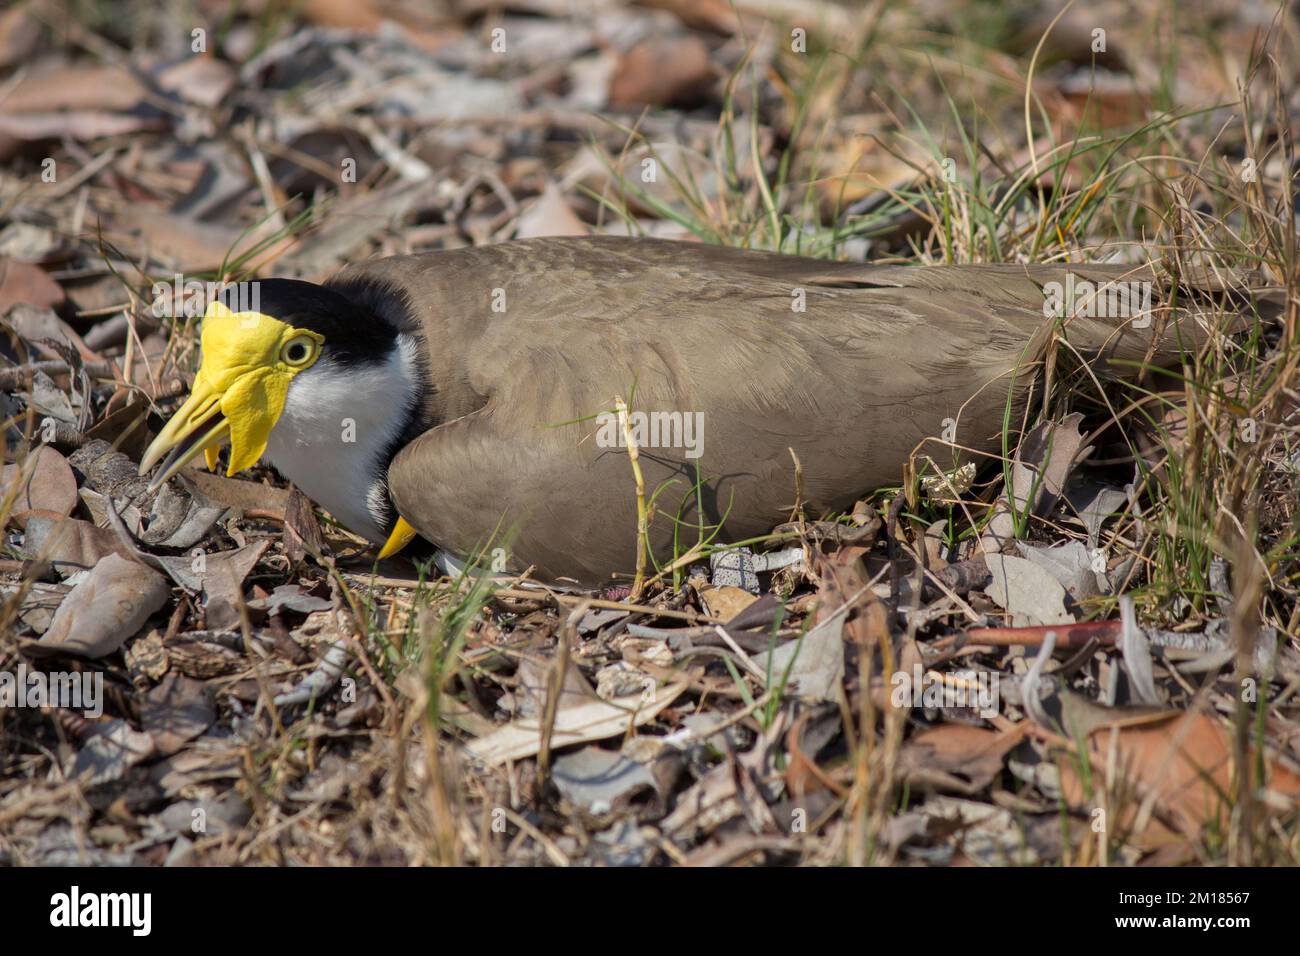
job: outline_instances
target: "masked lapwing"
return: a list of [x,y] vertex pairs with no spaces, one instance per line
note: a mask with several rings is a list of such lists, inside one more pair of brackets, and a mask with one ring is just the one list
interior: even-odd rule
[[631,435],[652,513],[648,538],[660,561],[704,536],[721,543],[759,536],[787,518],[798,493],[808,514],[842,511],[864,492],[899,482],[907,462],[927,459],[942,467],[1003,450],[1003,430],[1058,337],[1083,356],[1105,358],[1114,370],[1161,362],[1206,339],[1206,314],[1162,308],[1161,287],[1147,268],[1115,265],[878,266],[824,261],[674,241],[613,238],[548,238],[369,261],[346,268],[324,284],[276,278],[232,287],[203,316],[200,364],[191,394],[149,447],[140,466],[143,474],[166,456],[155,486],[202,452],[214,468],[222,445],[229,444],[228,475],[266,459],[348,529],[392,553],[415,534],[462,558],[496,541],[509,541],[506,567],[592,584],[635,567],[638,505],[627,439]]

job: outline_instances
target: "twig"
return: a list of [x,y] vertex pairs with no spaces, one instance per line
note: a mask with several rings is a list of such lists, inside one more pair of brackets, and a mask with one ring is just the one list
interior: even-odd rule
[[543,716],[537,766],[539,778],[538,795],[542,794],[550,775],[551,742],[559,707],[559,701],[564,688],[569,662],[570,641],[576,639],[576,623],[587,611],[586,605],[578,605],[569,614],[559,632],[556,656],[548,683],[547,694]]
[[[60,360],[43,360],[0,369],[0,389],[11,389],[24,385],[38,372],[42,372],[52,377],[58,375],[70,373],[72,370],[67,362]],[[109,363],[101,362],[89,362],[84,365],[85,372],[93,378],[113,378],[113,371]]]
[[1014,628],[1008,627],[970,628],[963,636],[941,639],[932,646],[937,650],[953,644],[963,637],[969,643],[1005,647],[1013,646],[1038,647],[1045,643],[1048,634],[1055,633],[1058,648],[1069,650],[1078,650],[1094,639],[1106,646],[1113,645],[1121,630],[1121,623],[1117,621],[1096,621],[1074,624]]
[[560,867],[568,867],[571,863],[557,845],[523,817],[515,813],[508,807],[502,806],[500,808],[504,816],[541,846],[554,864]]
[[316,668],[294,688],[273,698],[273,704],[277,707],[285,707],[309,702],[330,690],[342,675],[348,652],[347,644],[341,639],[331,645]]
[[629,598],[634,601],[639,599],[645,587],[645,573],[646,555],[648,551],[648,519],[644,479],[639,460],[639,450],[630,421],[626,403],[621,396],[615,398],[615,409],[627,445],[628,455],[635,481],[637,512],[637,547],[635,576]]
[[[647,605],[592,598],[574,594],[566,594],[543,588],[536,590],[503,587],[493,590],[491,597],[502,597],[517,600],[544,601],[551,600],[566,607],[573,607],[585,603],[594,609],[609,609],[685,621],[692,624],[726,624],[725,620],[702,612],[677,610]],[[410,579],[375,576],[366,578],[365,583],[372,586],[414,589],[428,583]]]
[[767,683],[766,675],[753,661],[749,656],[731,637],[722,626],[718,625],[714,629],[716,633],[722,640],[737,656],[746,669],[759,681],[760,685],[766,687]]
[[1048,630],[1042,645],[1021,685],[1021,695],[1024,708],[1037,725],[1052,730],[1053,724],[1042,706],[1039,688],[1045,665],[1051,658],[1056,644],[1057,634],[1055,630]]

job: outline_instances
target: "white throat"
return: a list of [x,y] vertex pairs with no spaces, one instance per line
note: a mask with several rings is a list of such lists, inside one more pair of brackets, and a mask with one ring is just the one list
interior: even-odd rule
[[286,477],[351,531],[380,544],[388,535],[382,519],[388,506],[386,486],[387,463],[384,456],[405,428],[418,397],[417,349],[413,338],[403,334],[387,357],[380,363],[343,366],[324,359],[294,377],[290,384],[283,412],[269,437],[265,457]]

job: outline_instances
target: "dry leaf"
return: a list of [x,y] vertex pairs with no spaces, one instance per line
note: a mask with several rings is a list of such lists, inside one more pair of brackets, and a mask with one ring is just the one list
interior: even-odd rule
[[588,226],[575,214],[562,193],[553,183],[548,182],[543,192],[519,215],[516,231],[516,239],[550,236],[584,236],[590,233]]
[[754,663],[766,673],[770,668],[772,686],[779,686],[785,677],[785,690],[800,697],[824,700],[837,700],[841,689],[844,670],[844,624],[852,606],[845,604],[819,623],[800,638],[789,641],[771,652],[765,652],[754,657]]
[[209,56],[190,56],[162,70],[155,78],[160,88],[178,96],[184,101],[208,108],[215,108],[235,84],[237,79],[236,72],[230,64]]
[[910,787],[953,790],[969,796],[981,791],[993,781],[1002,770],[1005,755],[1023,739],[1026,727],[1023,723],[1014,730],[1004,733],[963,724],[949,723],[922,731],[909,740],[900,754],[899,763]]
[[124,558],[133,558],[132,553],[113,532],[82,520],[42,514],[33,514],[26,523],[23,550],[29,559],[47,562],[61,573],[67,575],[79,570],[93,568],[107,555],[116,553]]
[[39,446],[24,462],[6,465],[0,475],[0,497],[6,497],[12,492],[17,492],[10,514],[15,515],[34,510],[63,517],[70,515],[78,503],[77,482],[71,466],[59,452],[48,446]]
[[28,71],[14,88],[8,92],[0,106],[5,113],[51,113],[57,111],[99,110],[112,111],[128,110],[137,105],[145,95],[146,88],[131,71],[120,66],[81,64],[64,65],[48,60]]
[[149,617],[163,607],[170,593],[165,578],[149,567],[111,553],[99,561],[83,580],[75,586],[63,601],[39,644],[40,648],[97,659],[113,653],[129,638],[139,631]]
[[36,140],[68,138],[76,140],[89,140],[163,128],[166,123],[163,119],[97,111],[68,111],[55,113],[0,114],[0,134],[20,140]]
[[62,287],[37,265],[5,257],[0,259],[0,316],[6,315],[12,306],[19,303],[26,303],[41,309],[54,309],[62,305],[65,300],[65,294]]
[[737,615],[755,602],[758,598],[742,588],[728,585],[718,586],[709,585],[699,588],[699,595],[708,614],[723,621],[732,621]]
[[644,106],[689,105],[705,100],[712,89],[715,74],[710,59],[708,47],[701,38],[693,34],[649,37],[633,46],[620,60],[611,81],[609,95],[610,106],[616,109],[636,109]]
[[[1131,783],[1134,789],[1122,806],[1109,808],[1108,829],[1114,833],[1135,825],[1142,801],[1153,797],[1156,808],[1168,814],[1185,839],[1198,839],[1205,825],[1216,821],[1226,828],[1231,797],[1232,746],[1229,733],[1217,716],[1196,712],[1136,722],[1126,726],[1102,725],[1088,734],[1093,787],[1113,774],[1115,779]],[[1072,806],[1090,808],[1097,806],[1097,793],[1089,795],[1082,784],[1076,759],[1066,756],[1059,761],[1064,796]],[[1295,800],[1300,797],[1300,774],[1271,758],[1266,761],[1267,789]],[[1174,836],[1156,819],[1142,831],[1133,835],[1138,844],[1148,849],[1167,843]]]
[[323,540],[311,501],[295,487],[291,485],[284,513],[283,538],[285,550],[291,561],[296,563],[302,561],[308,554],[319,555],[323,547]]
[[1097,573],[1093,568],[1094,558],[1082,541],[1072,540],[1062,544],[1049,547],[1039,547],[1020,542],[1018,547],[1025,559],[1041,567],[1060,583],[1076,602],[1085,600],[1101,593]]
[[[1082,447],[1083,438],[1079,431],[1082,415],[1074,412],[1060,422],[1044,421],[1023,436],[1018,446],[1012,470],[1012,488],[1010,500],[1014,501],[1014,513],[1022,516],[1048,514],[1063,493],[1072,468],[1091,451]],[[981,539],[981,545],[987,553],[996,553],[1015,537],[1015,520],[1005,487]]]
[[183,471],[185,482],[193,485],[205,498],[245,511],[258,510],[286,521],[290,495],[289,490],[262,483],[227,477],[197,468],[191,471]]
[[39,21],[29,13],[29,4],[20,3],[0,14],[0,69],[5,69],[28,60],[36,50],[41,36],[41,27]]
[[242,583],[272,542],[263,540],[238,549],[213,554],[187,555],[175,557],[160,557],[155,559],[178,584],[192,591],[202,590],[206,626],[211,629],[220,629],[237,625],[240,619],[239,604],[242,600]]
[[153,741],[149,734],[133,730],[125,720],[113,719],[105,723],[99,731],[84,742],[77,754],[69,776],[82,781],[85,786],[96,786],[119,779],[131,768],[153,754]]
[[[648,701],[642,693],[604,701],[596,698],[557,711],[551,742],[553,750],[577,744],[590,742],[624,734],[631,727],[643,724],[653,719],[690,685],[684,681],[657,689]],[[470,742],[466,747],[466,754],[490,767],[536,755],[540,750],[542,729],[540,717],[527,717],[518,719],[486,736]]]
[[217,717],[208,696],[205,683],[172,673],[166,675],[161,682],[146,695],[140,707],[140,722],[142,727],[153,739],[156,753],[161,756],[168,756],[177,752],[188,742],[204,733]]
[[1023,558],[993,553],[985,557],[993,581],[984,589],[991,599],[1010,614],[1012,627],[1036,626],[1074,623],[1074,617],[1065,609],[1065,590],[1055,577],[1039,565]]
[[617,752],[590,746],[556,758],[553,768],[552,780],[559,791],[570,803],[592,814],[603,815],[619,809],[624,809],[640,794],[657,789],[654,777],[644,766]]
[[35,343],[38,350],[56,359],[65,357],[40,343],[41,339],[51,339],[75,349],[84,360],[92,362],[100,361],[100,356],[86,345],[80,336],[51,310],[23,304],[19,304],[8,311],[7,322],[17,333],[30,343]]

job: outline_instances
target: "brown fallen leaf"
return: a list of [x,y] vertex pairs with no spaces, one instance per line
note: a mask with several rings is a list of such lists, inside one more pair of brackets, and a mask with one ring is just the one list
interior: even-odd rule
[[653,799],[643,802],[639,810],[640,816],[659,816],[662,812],[662,802],[654,776],[645,766],[620,753],[590,745],[559,757],[555,762],[552,780],[561,794],[572,806],[589,815],[593,821],[611,819],[614,814],[639,812],[632,802],[650,793]]
[[243,760],[239,750],[230,745],[229,738],[206,735],[178,753],[162,760],[149,768],[150,778],[162,788],[165,796],[172,796],[189,787],[220,780],[237,779],[242,775]]
[[146,694],[140,709],[140,725],[153,738],[156,754],[167,757],[180,750],[186,743],[204,733],[216,719],[215,711],[207,695],[206,685],[202,682],[172,673],[165,676],[161,682]]
[[10,514],[15,515],[35,510],[61,516],[69,516],[78,504],[77,482],[71,466],[59,452],[48,446],[39,446],[24,462],[6,465],[0,475],[0,500],[7,499],[12,492],[14,499]]
[[1012,512],[1012,499],[1015,512],[1022,515],[1029,513],[1042,515],[1049,512],[1063,493],[1065,485],[1074,466],[1090,453],[1091,448],[1084,448],[1079,426],[1084,417],[1078,413],[1072,413],[1059,422],[1045,421],[1021,438],[1012,468],[1012,488],[1003,490],[979,542],[986,553],[997,553],[1015,537],[1015,519]]
[[516,231],[516,239],[550,236],[586,236],[591,230],[573,211],[563,194],[554,183],[548,182],[542,194],[523,210],[518,219]]
[[116,553],[124,558],[132,558],[132,553],[113,532],[82,520],[47,514],[33,513],[26,522],[23,550],[30,559],[50,564],[61,573],[68,574],[80,569],[93,568],[107,555]]
[[5,69],[28,60],[36,50],[41,36],[41,24],[31,12],[32,3],[19,3],[0,14],[0,69]]
[[98,786],[121,778],[129,768],[141,762],[153,753],[153,741],[149,734],[135,730],[123,719],[114,719],[104,723],[97,733],[85,740],[77,753],[69,776],[82,782],[86,786]]
[[757,600],[756,596],[741,588],[728,585],[721,586],[707,586],[700,588],[699,595],[709,615],[729,622]]
[[164,569],[177,583],[191,591],[202,591],[206,627],[216,630],[236,626],[240,620],[239,604],[243,600],[242,583],[272,542],[262,539],[238,549],[212,554],[204,553],[152,558],[151,562]]
[[[399,25],[404,36],[417,46],[429,51],[434,51],[461,32],[437,12],[443,8],[434,4],[408,3],[404,4],[385,2],[381,0],[305,0],[299,9],[302,16],[319,25],[366,33],[375,33],[384,25]],[[459,15],[468,16],[465,9],[456,8]]]
[[252,511],[262,512],[281,520],[287,520],[290,494],[289,490],[262,483],[227,477],[196,468],[182,472],[186,482],[191,484],[207,499],[247,512]]
[[146,544],[168,548],[187,549],[198,544],[229,509],[225,505],[211,503],[197,494],[192,494],[187,490],[178,490],[176,485],[169,483],[163,486],[151,505],[148,526],[139,535],[139,539]]
[[156,75],[155,79],[159,87],[166,92],[173,93],[186,102],[209,108],[215,108],[235,84],[237,77],[234,67],[227,63],[209,56],[191,56],[167,67]]
[[677,842],[694,841],[706,836],[741,814],[754,833],[777,832],[778,827],[765,801],[757,791],[753,781],[766,778],[774,769],[771,759],[775,744],[786,733],[790,711],[782,710],[774,722],[749,750],[739,754],[728,754],[727,759],[710,769],[693,785],[677,797],[673,811],[659,822],[660,831]]
[[[1094,792],[1090,797],[1079,772],[1078,760],[1066,756],[1059,760],[1063,794],[1070,805],[1086,809],[1097,806],[1096,783],[1111,776],[1132,786],[1121,806],[1107,808],[1112,818],[1106,823],[1111,832],[1121,832],[1139,824],[1143,828],[1132,837],[1142,848],[1153,849],[1179,840],[1198,839],[1204,828],[1215,821],[1226,823],[1232,791],[1232,744],[1228,730],[1218,717],[1194,711],[1116,725],[1100,725],[1087,734]],[[1295,800],[1300,797],[1300,774],[1277,759],[1265,758],[1266,786],[1271,791]],[[1139,821],[1143,803],[1149,800],[1179,832],[1171,832],[1160,819]]]
[[803,710],[792,724],[785,738],[787,757],[785,776],[790,795],[797,801],[802,801],[810,793],[824,789],[843,795],[847,790],[818,765],[815,754],[843,729],[838,712],[823,707],[820,713],[812,709]]
[[820,624],[850,601],[856,606],[846,620],[843,632],[844,640],[861,646],[873,646],[889,635],[888,615],[879,599],[867,589],[870,578],[862,559],[871,549],[861,545],[846,545],[819,561],[819,588],[816,621]]
[[705,100],[712,90],[715,78],[708,47],[696,34],[650,37],[636,44],[621,58],[611,80],[609,98],[611,107],[618,109],[636,109],[644,106],[693,105]]
[[64,289],[39,266],[7,257],[0,257],[0,316],[6,315],[12,306],[19,303],[25,303],[43,309],[53,309],[62,305],[65,299]]
[[724,0],[642,0],[640,5],[651,8],[667,10],[674,14],[684,26],[693,29],[707,30],[722,35],[729,35],[739,32],[742,26],[741,19],[732,4]]
[[291,485],[284,513],[283,541],[286,553],[293,563],[301,562],[308,554],[319,555],[323,546],[323,538],[311,502],[295,486]]
[[[554,658],[535,653],[523,652],[520,657],[516,675],[517,686],[513,696],[513,716],[520,718],[536,718],[545,713],[548,694],[556,666]],[[559,691],[558,706],[560,710],[580,706],[596,698],[597,694],[575,663],[570,659],[564,673],[564,678]]]
[[1066,593],[1063,587],[1047,570],[1028,560],[1010,555],[988,553],[985,558],[992,576],[992,582],[984,589],[990,599],[1006,611],[1013,627],[1074,624],[1074,617],[1065,607]]
[[902,190],[921,177],[926,165],[926,158],[904,144],[899,156],[899,145],[891,143],[887,150],[874,136],[855,130],[853,135],[846,135],[827,155],[828,174],[818,179],[816,186],[823,208],[830,211],[843,209],[847,205],[878,193],[882,195]]
[[784,693],[817,700],[835,700],[842,686],[844,667],[845,622],[852,610],[851,604],[846,603],[825,616],[820,609],[818,623],[797,639],[789,641],[772,650],[754,656],[753,663],[765,674],[771,673],[771,685],[780,685]]
[[18,621],[37,635],[43,634],[49,627],[54,615],[63,599],[71,589],[71,585],[61,584],[50,584],[39,581],[30,581],[21,586],[4,587],[0,592],[6,600],[21,595],[21,603],[18,609]]
[[98,362],[102,360],[94,350],[89,348],[77,333],[51,310],[20,303],[10,309],[6,318],[9,325],[28,342],[36,345],[36,350],[52,359],[60,359],[65,357],[40,341],[44,339],[52,339],[61,344],[72,347],[86,362]]
[[57,111],[94,110],[118,111],[131,109],[141,101],[147,91],[143,83],[128,69],[116,65],[64,64],[48,59],[27,71],[15,87],[8,92],[1,107],[5,113],[45,113]]
[[943,724],[918,733],[907,742],[900,753],[899,766],[909,785],[921,789],[951,790],[969,796],[977,793],[989,785],[1001,771],[1006,754],[1022,740],[1028,725],[1023,722],[1007,733],[956,723]]
[[[658,689],[651,700],[646,700],[642,694],[634,694],[608,701],[592,699],[580,704],[558,710],[551,739],[552,750],[582,743],[586,743],[624,734],[632,727],[646,723],[670,704],[689,686],[689,682],[679,682]],[[519,760],[536,755],[540,750],[543,727],[540,716],[519,719],[465,745],[468,756],[490,767],[512,760]]]
[[1150,91],[1138,88],[1133,78],[1126,74],[1093,68],[1079,68],[1073,75],[1062,78],[1056,85],[1055,94],[1062,108],[1054,111],[1056,122],[1057,135],[1068,139],[1076,137],[1080,128],[1111,130],[1144,122],[1153,106],[1154,96]]
[[216,267],[253,249],[275,232],[274,220],[270,219],[251,229],[195,220],[183,215],[138,204],[132,204],[119,211],[114,221],[115,239],[130,248],[143,249],[184,271]]
[[147,425],[149,406],[144,401],[120,407],[106,416],[85,432],[85,437],[89,440],[97,439],[108,443],[134,461],[138,461],[154,437]]
[[90,140],[164,128],[167,122],[163,119],[97,111],[80,110],[49,113],[0,114],[0,135],[28,141],[68,137],[75,140]]
[[116,554],[110,554],[99,561],[89,573],[64,599],[38,646],[43,650],[62,652],[95,659],[111,654],[140,629],[148,618],[165,604],[170,593],[165,578],[156,571]]

